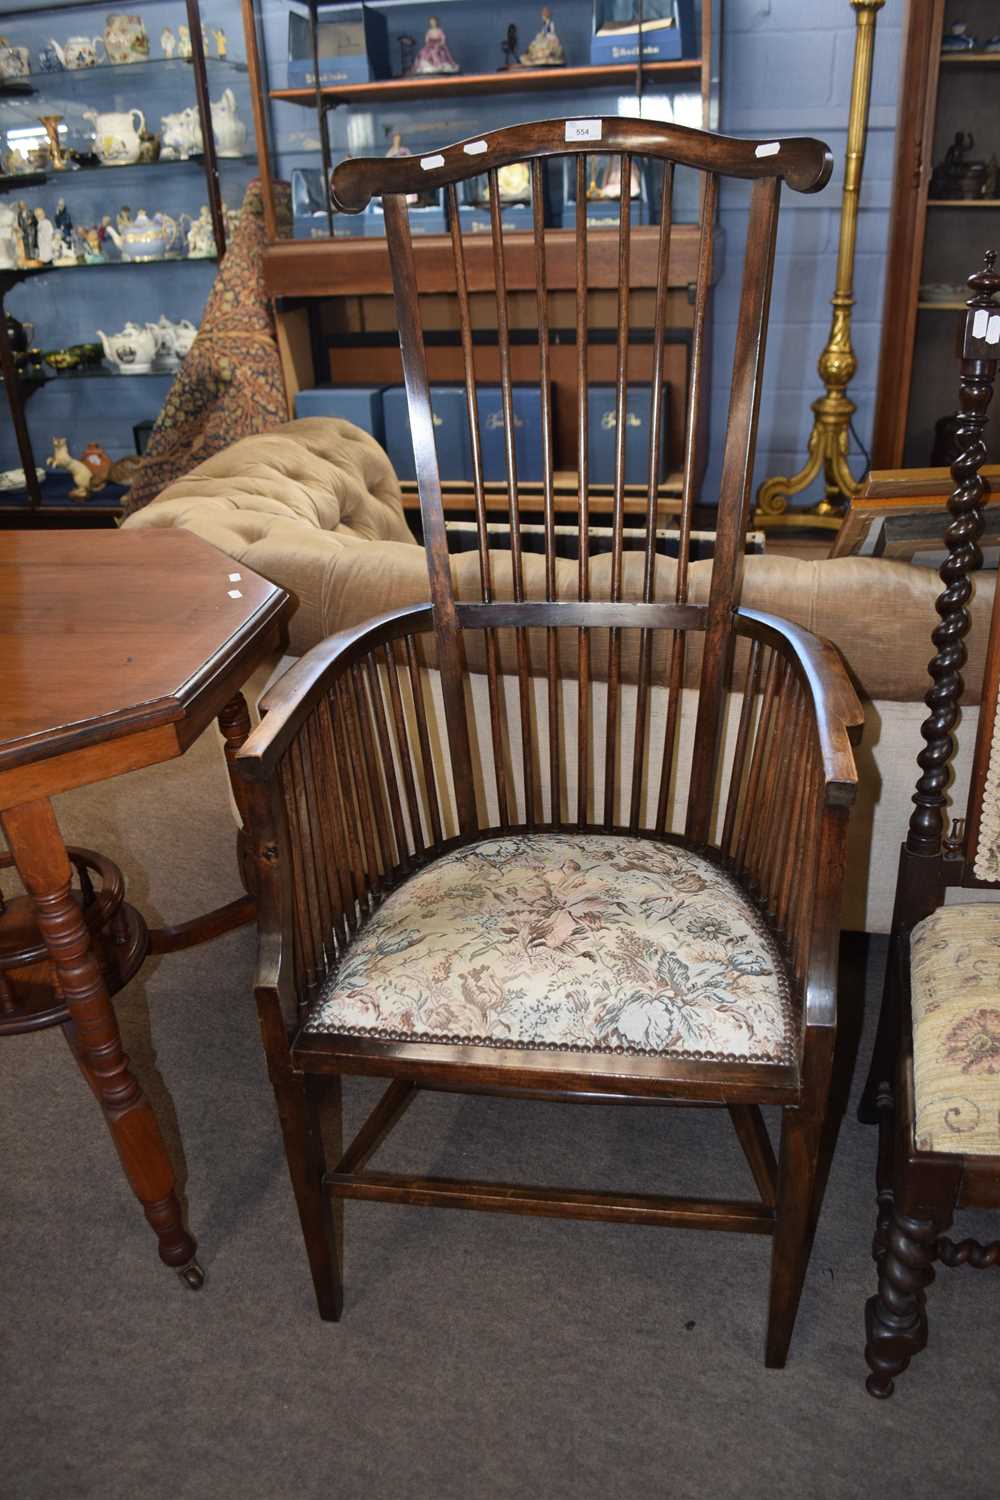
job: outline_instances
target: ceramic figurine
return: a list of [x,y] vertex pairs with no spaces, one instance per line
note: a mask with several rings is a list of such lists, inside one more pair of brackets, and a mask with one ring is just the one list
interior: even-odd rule
[[160,43],[161,49],[165,58],[169,59],[173,59],[177,46],[177,40],[172,30],[169,26],[165,26],[161,32],[160,37]]
[[[598,158],[592,158],[591,178],[587,192],[587,198],[618,200],[621,196],[621,159],[616,156],[608,159],[603,159],[603,170],[598,164]],[[638,198],[640,190],[640,181],[638,165],[633,161],[630,176],[630,198]]]
[[208,205],[206,204],[201,207],[198,217],[192,221],[187,236],[188,247],[187,252],[188,258],[214,258],[217,252],[212,222]]
[[417,54],[412,71],[417,75],[450,74],[459,72],[459,64],[452,56],[447,45],[446,34],[440,26],[437,16],[431,14],[424,40],[424,45]]
[[397,38],[400,51],[400,76],[405,76],[413,71],[413,64],[416,48],[416,42],[415,38],[404,33]]
[[97,226],[88,226],[77,231],[79,237],[84,264],[101,264],[104,260],[101,232]]
[[150,42],[141,16],[121,13],[108,13],[103,38],[108,59],[113,65],[147,61],[150,53]]
[[565,65],[565,51],[556,33],[551,11],[548,6],[544,6],[541,11],[542,27],[533,39],[526,52],[520,59],[521,64],[528,67],[561,66]]
[[52,265],[58,267],[68,267],[79,264],[72,233],[68,234],[57,229],[54,234],[53,243],[53,254]]
[[[387,158],[409,157],[413,154],[402,142],[402,135],[400,131],[396,130],[391,133],[389,149],[385,153]],[[407,204],[416,206],[420,201],[420,194],[416,193],[405,194]]]
[[140,146],[139,163],[145,165],[155,164],[159,159],[161,148],[160,135],[151,133],[148,129],[143,129],[140,133]]
[[36,221],[37,259],[44,265],[52,263],[54,256],[54,229],[52,223],[48,218],[43,207],[39,206],[34,210],[34,216]]
[[64,198],[60,197],[57,201],[56,209],[53,218],[53,223],[63,236],[69,237],[73,231],[73,222]]
[[71,499],[86,500],[93,493],[103,487],[92,470],[85,464],[74,458],[69,452],[66,437],[54,436],[52,440],[53,450],[50,457],[46,459],[46,469],[62,469],[68,471],[73,481],[73,486],[68,493]]
[[977,50],[977,40],[974,35],[970,34],[965,24],[956,22],[943,33],[941,42],[942,52],[947,53]]
[[[501,203],[529,203],[531,198],[530,168],[527,162],[518,162],[499,167],[497,177]],[[484,200],[488,202],[488,188]]]
[[18,265],[17,213],[12,206],[0,202],[0,269],[16,269]]
[[189,28],[183,24],[177,26],[177,37],[178,57],[189,62],[192,58],[192,46],[190,32]]
[[174,338],[175,350],[178,358],[183,359],[190,350],[198,334],[198,329],[186,318],[174,324]]
[[38,235],[36,219],[25,200],[20,200],[17,209],[17,219],[18,229],[21,241],[21,253],[22,263],[26,266],[34,266],[38,264]]
[[509,70],[517,66],[518,38],[517,28],[515,24],[509,24],[505,38],[501,45],[504,61],[500,66],[499,71]]
[[226,87],[221,98],[211,104],[211,115],[217,155],[223,158],[239,158],[243,156],[247,135],[247,126],[238,115],[236,99],[232,89]]
[[211,33],[216,45],[217,58],[220,60],[225,60],[227,55],[227,39],[224,29],[220,27],[211,27]]

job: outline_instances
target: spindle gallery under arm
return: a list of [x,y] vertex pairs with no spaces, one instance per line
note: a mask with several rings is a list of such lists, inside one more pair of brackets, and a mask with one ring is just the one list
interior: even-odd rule
[[[851,745],[862,712],[836,649],[784,621],[739,607],[780,187],[816,192],[830,177],[831,155],[817,140],[740,141],[646,121],[612,118],[517,125],[418,157],[346,161],[333,176],[336,207],[355,212],[382,195],[420,502],[431,602],[370,621],[314,648],[266,697],[266,716],[236,759],[248,782],[261,938],[256,997],[320,1313],[333,1320],[342,1309],[340,1222],[330,1196],[772,1234],[767,1362],[784,1364],[805,1271],[833,1058],[840,895],[856,776]],[[591,1101],[697,1102],[727,1108],[758,1192],[757,1201],[614,1193],[369,1172],[366,1163],[421,1088]],[[452,251],[444,270],[460,340],[476,550],[452,554],[442,502],[421,296],[406,199],[428,188],[444,189]],[[692,600],[688,562],[708,375],[705,339],[721,178],[749,179],[750,209],[708,597]],[[630,184],[634,157],[653,161],[658,224],[642,231],[657,272],[644,293],[644,340],[634,339],[630,194],[621,190],[616,227],[590,232],[585,211],[559,236],[561,316],[575,300],[573,337],[554,339],[544,188],[548,157],[571,156],[578,205],[587,199],[587,156],[617,157],[619,183]],[[699,172],[701,207],[676,558],[661,549],[660,506],[675,166]],[[587,317],[598,261],[602,288],[616,287],[613,394],[606,397],[614,450],[611,522],[600,529],[591,503],[588,399],[599,351]],[[527,550],[513,396],[512,297],[522,326],[536,326],[543,554]],[[386,1077],[389,1089],[346,1152],[325,1157],[319,1110],[336,1101],[342,1074]],[[521,161],[529,168],[532,229],[517,240],[532,281],[512,289],[498,173]],[[479,385],[498,368],[506,477],[503,492],[484,484]],[[554,468],[556,426],[564,458],[575,465],[575,556],[557,547]],[[626,484],[626,448],[638,373],[651,398],[634,495]],[[456,185],[483,174],[489,194],[488,232],[463,227]],[[765,1102],[783,1108],[778,1161],[759,1109]],[[477,318],[495,315],[496,345],[477,344]]]

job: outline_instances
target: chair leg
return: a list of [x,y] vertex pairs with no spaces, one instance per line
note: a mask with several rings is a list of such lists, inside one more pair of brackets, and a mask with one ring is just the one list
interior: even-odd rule
[[806,1116],[794,1109],[785,1109],[783,1113],[778,1174],[778,1191],[772,1251],[769,1310],[765,1361],[767,1368],[781,1368],[785,1365],[811,1247],[818,1168],[823,1122],[822,1117]]
[[865,1358],[871,1371],[866,1382],[867,1391],[876,1398],[888,1398],[894,1391],[894,1377],[906,1369],[912,1357],[925,1347],[927,1340],[925,1289],[934,1277],[933,1258],[940,1227],[931,1219],[911,1218],[896,1212],[889,1230],[887,1246],[881,1264],[877,1295],[869,1299],[866,1308],[866,1339]]
[[[327,1163],[324,1147],[324,1124],[329,1135],[340,1135],[341,1107],[341,1078],[322,1079],[289,1073],[278,1079],[272,1076],[288,1167],[310,1267],[319,1314],[324,1321],[339,1321],[343,1304],[341,1210],[339,1204],[334,1210],[322,1181]],[[331,1155],[340,1153],[331,1140]]]

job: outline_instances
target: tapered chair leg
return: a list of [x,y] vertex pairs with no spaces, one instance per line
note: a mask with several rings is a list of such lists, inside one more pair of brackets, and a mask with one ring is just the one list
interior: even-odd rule
[[894,1377],[905,1370],[913,1357],[925,1347],[927,1340],[925,1289],[934,1277],[933,1256],[939,1229],[932,1220],[907,1217],[897,1213],[889,1230],[886,1250],[882,1260],[877,1294],[867,1302],[865,1358],[871,1372],[866,1381],[867,1392],[880,1399],[891,1396],[894,1389]]
[[339,1321],[343,1305],[341,1213],[340,1204],[334,1210],[322,1182],[326,1164],[324,1124],[332,1155],[336,1145],[332,1138],[340,1133],[341,1105],[341,1079],[318,1079],[290,1073],[278,1080],[272,1077],[288,1166],[313,1282],[320,1317],[326,1321]]
[[772,1251],[769,1309],[765,1362],[768,1368],[782,1368],[786,1361],[811,1247],[819,1156],[823,1123],[822,1118],[803,1116],[798,1110],[786,1109],[783,1114],[778,1175],[778,1191]]

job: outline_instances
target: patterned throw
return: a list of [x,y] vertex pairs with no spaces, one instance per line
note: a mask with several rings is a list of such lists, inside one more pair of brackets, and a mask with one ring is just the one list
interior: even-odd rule
[[911,937],[911,997],[914,1048],[915,1144],[918,1150],[1000,1156],[1000,905],[980,902],[940,908],[914,927]]
[[[263,283],[261,253],[267,243],[260,186],[255,180],[247,188],[237,227],[221,263],[194,344],[184,360],[156,422],[138,473],[123,503],[126,517],[148,504],[169,484],[240,438],[270,430],[288,420],[287,403],[270,306]],[[275,184],[276,210],[290,219],[290,195],[286,184]]]
[[388,898],[357,937],[308,1018],[305,1030],[397,1040],[773,1063],[792,1061],[796,1042],[783,965],[762,920],[734,882],[708,860],[677,847],[623,836],[536,834],[482,841],[442,857]]

